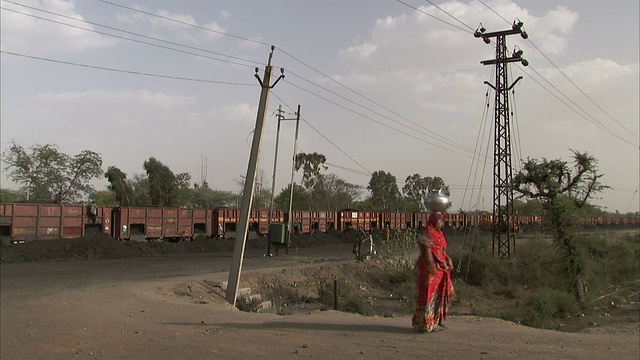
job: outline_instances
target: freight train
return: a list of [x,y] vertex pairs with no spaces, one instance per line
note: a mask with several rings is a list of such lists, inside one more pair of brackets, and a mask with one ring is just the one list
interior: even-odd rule
[[[113,207],[86,205],[11,203],[0,203],[0,235],[3,245],[39,239],[73,238],[98,233],[106,234],[118,240],[133,240],[140,241],[158,239],[183,240],[201,236],[209,238],[223,238],[236,231],[241,210],[228,208],[206,209],[193,209],[169,207]],[[389,212],[363,212],[349,209],[340,211],[305,211],[295,210],[290,213],[280,210],[255,210],[250,211],[249,228],[261,236],[267,236],[271,223],[289,223],[290,216],[294,231],[305,234],[317,231],[326,232],[330,230],[343,231],[350,229],[362,229],[366,231],[388,228],[392,230],[419,228],[426,224],[429,213]],[[494,225],[493,216],[473,213],[466,214],[446,213],[445,226],[457,229],[467,229],[475,226],[490,229]],[[627,225],[640,226],[640,217],[589,217],[580,219],[585,225]],[[514,216],[511,224],[516,231],[543,224],[541,216]]]

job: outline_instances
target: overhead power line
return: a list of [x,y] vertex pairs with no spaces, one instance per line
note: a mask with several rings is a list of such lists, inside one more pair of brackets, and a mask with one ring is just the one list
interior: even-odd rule
[[[472,153],[472,150],[428,129],[421,126],[415,122],[397,113],[375,101],[359,93],[318,70],[282,49],[278,49],[284,54],[303,65],[322,75],[324,77],[366,100],[402,119],[422,128],[435,135],[423,134],[427,136],[464,151]],[[248,38],[228,33],[178,20],[146,11],[118,4],[110,1],[102,0],[95,0],[100,2],[132,11],[163,19],[167,21],[178,23],[187,26],[189,26],[218,34],[243,40],[250,41],[263,45],[270,45],[267,43]],[[334,96],[338,96],[358,106],[363,106],[347,99],[321,86],[325,90],[331,92]],[[316,84],[298,75],[302,79],[314,85],[320,86]],[[376,112],[375,113],[397,123],[397,122]],[[289,70],[288,73],[292,75],[296,75]],[[429,144],[440,147],[432,143],[428,142]],[[318,94],[310,93],[316,96]],[[453,152],[459,154],[458,152],[452,151]],[[426,15],[433,16],[428,14]]]
[[[414,9],[414,10],[430,17],[445,24],[466,32],[467,32],[467,30],[456,25],[450,23],[437,17],[409,4],[405,2],[400,0],[396,0],[397,2],[402,4],[410,8]],[[460,21],[456,19],[459,23]],[[471,33],[473,30],[472,28]]]
[[[620,126],[635,137],[638,138],[640,137],[634,133],[614,118],[599,105],[581,89],[544,54],[529,38],[528,40],[574,87],[575,87],[596,106]],[[637,149],[638,145],[630,142],[618,135],[587,112],[580,108],[581,111],[588,115],[581,114],[566,102],[561,100],[561,103],[573,110],[580,116],[586,120],[593,123],[602,130]],[[400,0],[395,0],[398,2],[421,13],[426,15],[455,28],[462,31],[467,32],[467,30],[443,20],[421,9]],[[548,80],[538,73],[539,76],[547,83],[552,86],[555,90],[577,107],[579,107],[577,104],[561,91],[551,84]],[[438,9],[454,19],[458,22],[469,28],[466,24],[430,1],[429,0],[425,0]],[[511,23],[498,13],[481,0],[480,1],[482,4],[506,22],[511,25]],[[561,99],[554,94],[541,83],[536,81],[536,83],[559,100]],[[593,121],[589,120],[587,116],[591,117]],[[533,67],[529,66],[534,72]]]
[[[410,137],[422,142],[426,143],[435,147],[441,148],[441,146],[410,133],[400,130],[373,118],[364,114],[360,113],[356,111],[329,99],[293,83],[285,79],[290,85],[330,103],[345,110],[357,115],[382,126],[406,136]],[[446,149],[449,151],[458,155],[469,158],[473,158],[475,157],[450,149]]]
[[143,10],[130,7],[112,2],[104,0],[95,0],[97,1],[136,12],[142,13],[151,16],[163,19],[169,21],[196,28],[220,34],[226,36],[250,42],[267,46],[273,46],[273,44],[269,44],[261,41],[228,33],[205,27],[171,18],[149,12]]
[[433,1],[427,0],[426,1],[435,7],[439,10],[443,12],[467,28],[468,28],[472,33],[475,29],[466,24],[457,18],[441,8],[437,5],[432,2]]
[[170,79],[198,82],[232,85],[247,86],[257,86],[256,84],[250,83],[242,83],[221,81],[201,79],[174,76],[157,74],[128,70],[118,69],[100,66],[97,66],[79,63],[34,56],[0,50],[0,53],[10,55],[50,62],[62,64],[82,67],[102,70],[123,73]]
[[[211,51],[204,49],[168,41],[158,38],[144,35],[93,22],[79,19],[49,11],[19,4],[6,0],[3,1],[17,5],[23,6],[30,9],[43,12],[51,15],[58,16],[72,20],[81,22],[140,37],[177,46],[193,49],[200,51],[213,53],[217,55],[228,56],[228,55]],[[208,58],[215,60],[228,62],[240,65],[249,66],[245,64],[241,64],[222,59],[214,58],[159,45],[102,32],[42,17],[10,9],[5,9],[13,12],[62,25],[117,38],[163,48],[170,50]],[[471,153],[475,156],[471,150],[441,136],[436,137],[426,133],[410,128],[413,131],[419,132],[426,136]],[[315,83],[296,74],[300,78],[325,90],[332,94],[363,108],[368,110],[368,108]],[[387,108],[374,101],[363,96],[336,81],[338,83],[356,94],[377,105],[389,111],[392,111]],[[378,112],[370,110],[376,114],[400,125],[407,127],[408,126]],[[81,64],[75,64],[79,66],[92,67],[98,69],[100,68],[104,70],[117,71],[117,69]],[[366,116],[364,116],[372,121],[392,129],[394,128]],[[338,104],[320,96],[312,92],[308,91],[310,93],[339,106]],[[425,140],[404,132],[400,131],[400,133],[411,136],[421,141]],[[403,118],[428,131],[429,130],[418,124],[404,117]],[[237,57],[230,56],[228,57],[250,62],[248,60]],[[439,146],[426,140],[428,144],[439,147]],[[178,21],[180,23],[191,26],[191,24]],[[335,80],[324,74],[322,75],[334,81]],[[162,17],[172,22],[173,19]],[[131,71],[127,73],[133,74],[137,72]],[[155,14],[147,13],[152,16],[156,16]],[[145,73],[138,72],[140,76]],[[465,156],[455,151],[454,151],[452,152]],[[52,59],[47,59],[50,61],[56,61]],[[154,74],[149,74],[146,76],[151,76]],[[127,72],[123,70],[119,72]]]
[[[639,136],[626,127],[616,119],[608,112],[603,108],[584,91],[557,66],[529,37],[528,40],[530,44],[560,73],[565,79],[583,95],[593,104],[612,120],[622,128],[637,138]],[[488,5],[484,1],[480,0],[478,1],[495,14],[506,22],[510,24],[510,22]]]
[[581,93],[588,99],[599,109],[617,124],[629,133],[637,137],[638,135],[634,133],[622,124],[612,116],[604,109],[598,104],[588,95],[573,81],[559,68],[557,66],[554,62],[535,45],[531,39],[528,39],[534,48],[539,52],[553,65],[555,69],[559,71],[563,76],[566,79]]
[[[301,116],[301,120],[310,127],[323,138],[337,149],[351,160],[358,165],[368,173],[371,173],[368,169],[361,164],[352,157],[338,146],[326,136],[317,129],[303,118]],[[277,98],[286,106],[291,110],[293,111],[293,109],[285,102],[282,99],[272,92],[272,96],[273,95]]]
[[[572,110],[578,115],[591,123],[603,131],[620,140],[630,145],[635,148],[638,148],[638,145],[631,142],[623,138],[596,119],[563,93],[552,84],[532,67],[530,65],[531,70],[561,95],[578,108],[578,109],[584,113],[581,113],[558,96],[533,77],[531,75],[530,78],[562,103]],[[520,69],[524,72],[527,73],[524,69]]]
[[241,66],[253,68],[256,64],[261,66],[261,63],[204,49],[164,40],[108,26],[55,13],[11,2],[6,0],[2,1],[26,7],[35,10],[44,12],[53,15],[96,26],[107,28],[116,31],[156,41],[186,48],[193,49],[204,52],[227,57],[251,63],[253,63],[253,65],[212,57],[204,55],[181,50],[144,41],[129,38],[117,35],[86,28],[71,24],[15,10],[2,7],[0,9],[12,12],[61,25],[120,39],[170,50],[191,55],[197,56]]
[[[361,104],[347,98],[325,87],[315,83],[296,74],[291,71],[288,71],[289,74],[299,78],[321,89],[326,91],[335,96],[359,107],[372,113],[388,120],[399,125],[426,136],[434,140],[443,142],[446,146],[452,146],[464,151],[474,154],[473,150],[460,144],[454,142],[445,138],[435,136],[428,133],[429,132],[433,132],[423,126],[419,124],[409,120],[413,124],[427,132],[422,132],[413,128],[379,112],[371,109]],[[431,143],[429,144],[436,145]]]

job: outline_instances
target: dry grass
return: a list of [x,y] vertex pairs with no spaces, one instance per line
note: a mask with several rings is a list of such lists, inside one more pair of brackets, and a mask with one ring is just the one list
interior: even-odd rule
[[[567,276],[560,271],[558,251],[546,237],[523,237],[517,240],[517,255],[509,259],[496,259],[491,256],[490,236],[484,235],[470,241],[460,236],[449,236],[449,253],[456,265],[455,282],[457,297],[451,313],[466,313],[499,318],[530,326],[572,331],[596,324],[637,321],[639,312],[639,293],[640,277],[638,273],[640,254],[638,231],[630,234],[585,235],[578,239],[588,272],[589,293],[587,303],[581,304],[574,298],[567,284]],[[413,264],[416,255],[407,235],[396,244],[380,242],[380,257],[374,261],[319,266],[290,271],[270,277],[261,291],[276,302],[280,299],[280,308],[284,304],[291,310],[278,313],[293,313],[295,309],[325,309],[334,307],[334,280],[338,285],[338,310],[373,316],[390,316],[411,314],[415,300],[415,284]],[[291,279],[296,279],[293,288]]]

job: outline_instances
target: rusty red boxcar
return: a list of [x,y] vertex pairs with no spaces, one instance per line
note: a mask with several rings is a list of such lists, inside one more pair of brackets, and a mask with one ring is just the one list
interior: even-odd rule
[[363,212],[348,210],[343,210],[338,212],[337,217],[338,230],[345,231],[351,229],[359,229],[361,228],[366,231],[370,231],[379,227],[380,213],[376,212]]
[[212,214],[211,210],[201,209],[161,208],[147,207],[120,207],[112,210],[113,237],[120,240],[170,239],[180,239],[191,238],[200,234],[206,237],[211,235],[210,229],[212,228]]
[[[218,208],[213,210],[213,219],[212,230],[211,232],[213,237],[222,238],[226,237],[227,233],[236,233],[241,212],[240,209]],[[269,210],[259,210],[255,209],[250,212],[248,222],[249,230],[255,232],[261,236],[266,236],[269,231],[269,226],[270,222],[285,222],[285,216],[284,211],[278,210],[273,211],[272,219],[269,218]]]
[[5,243],[42,239],[73,238],[85,235],[85,228],[92,225],[101,226],[104,222],[104,209],[100,209],[92,218],[87,213],[86,207],[82,205],[36,204],[2,203],[0,207],[0,235]]
[[414,226],[413,214],[405,212],[380,212],[380,222],[383,228],[388,226],[391,230],[395,230],[411,228]]

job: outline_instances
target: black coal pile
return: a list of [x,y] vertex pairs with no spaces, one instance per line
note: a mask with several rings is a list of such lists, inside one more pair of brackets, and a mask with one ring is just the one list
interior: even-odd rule
[[[129,258],[162,256],[178,254],[222,252],[228,252],[233,251],[235,238],[221,239],[209,239],[202,236],[195,237],[193,240],[176,242],[168,241],[148,241],[144,242],[126,241],[119,241],[105,234],[92,234],[86,236],[69,239],[35,240],[20,244],[15,244],[0,247],[0,263],[55,262],[89,260],[122,259]],[[292,234],[290,247],[309,247],[342,243],[350,243],[355,234],[331,231],[327,233],[317,232],[311,235]],[[244,249],[266,249],[268,240],[266,237],[254,238],[249,237]]]

